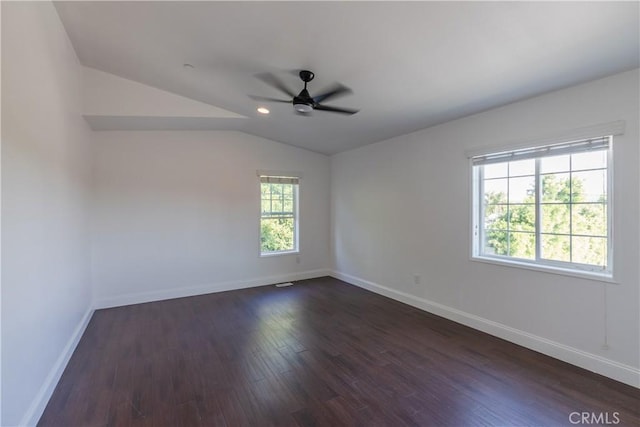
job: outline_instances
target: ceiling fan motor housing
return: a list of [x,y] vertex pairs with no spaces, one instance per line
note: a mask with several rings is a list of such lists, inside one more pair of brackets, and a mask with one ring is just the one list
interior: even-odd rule
[[313,109],[313,104],[310,102],[306,100],[299,98],[296,96],[293,101],[293,108],[299,113],[309,113],[314,110]]
[[[314,102],[312,98],[308,92],[306,88],[306,80],[305,82],[305,88],[298,95],[294,97],[293,102],[294,108],[297,112],[302,113],[308,113],[312,111],[315,107]],[[301,78],[304,71],[300,71]],[[311,73],[311,78],[313,78],[313,73]]]

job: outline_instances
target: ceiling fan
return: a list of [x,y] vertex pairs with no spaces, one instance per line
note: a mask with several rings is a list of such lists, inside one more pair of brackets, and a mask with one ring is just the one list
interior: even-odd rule
[[249,95],[252,99],[271,102],[292,103],[297,114],[307,115],[314,110],[318,110],[350,115],[356,114],[359,110],[334,107],[321,104],[322,101],[352,93],[351,89],[337,83],[323,93],[312,97],[307,90],[307,84],[314,79],[314,73],[308,70],[301,70],[298,74],[300,78],[304,83],[304,89],[297,95],[284,85],[281,80],[271,73],[263,73],[256,76],[264,82],[286,94],[293,99],[287,100]]

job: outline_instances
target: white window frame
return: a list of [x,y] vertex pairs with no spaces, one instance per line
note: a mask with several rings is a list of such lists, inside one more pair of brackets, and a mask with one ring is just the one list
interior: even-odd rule
[[[614,122],[606,124],[572,131],[559,136],[489,148],[467,152],[471,180],[470,239],[470,259],[475,261],[574,276],[614,283],[614,208],[613,137],[624,133],[624,122]],[[567,262],[540,259],[540,199],[536,196],[536,260],[531,260],[499,255],[482,253],[482,237],[481,211],[483,204],[483,197],[480,193],[481,177],[479,173],[480,168],[474,167],[474,158],[490,155],[533,148],[551,146],[572,141],[594,138],[602,136],[610,136],[607,154],[607,265],[605,270],[596,266]],[[538,166],[536,166],[536,188],[538,189],[540,174]],[[536,165],[540,164],[537,159]]]
[[[259,209],[258,249],[260,257],[269,257],[285,255],[300,254],[299,235],[299,231],[300,223],[299,218],[300,188],[301,174],[293,172],[258,171]],[[296,181],[293,187],[293,212],[294,234],[294,248],[290,250],[274,251],[262,251],[262,203],[261,186],[263,182],[263,178],[270,178]]]

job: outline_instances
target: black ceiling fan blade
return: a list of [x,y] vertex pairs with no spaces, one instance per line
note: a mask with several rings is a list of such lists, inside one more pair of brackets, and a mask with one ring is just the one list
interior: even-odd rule
[[338,113],[342,114],[351,115],[352,115],[358,112],[359,110],[340,108],[323,105],[317,105],[314,108],[315,110],[319,110]]
[[352,93],[352,90],[345,86],[338,83],[336,83],[321,94],[317,95],[313,97],[314,102],[319,103],[328,99],[346,95]]
[[288,103],[292,103],[292,100],[285,100],[267,97],[249,95],[250,98],[255,100],[262,101],[273,102]]
[[269,85],[277,89],[286,94],[292,98],[296,96],[296,94],[286,87],[282,81],[274,75],[270,73],[260,73],[255,76],[264,82]]

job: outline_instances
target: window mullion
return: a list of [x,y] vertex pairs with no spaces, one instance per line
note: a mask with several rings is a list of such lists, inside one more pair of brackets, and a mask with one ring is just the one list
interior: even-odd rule
[[269,198],[270,214],[273,214],[273,184],[270,183],[269,186]]

